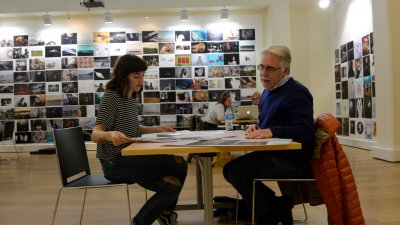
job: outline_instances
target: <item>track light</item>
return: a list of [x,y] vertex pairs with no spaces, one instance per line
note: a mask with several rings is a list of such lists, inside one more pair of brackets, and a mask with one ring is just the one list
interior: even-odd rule
[[327,8],[332,4],[336,2],[336,0],[319,0],[319,7],[323,9],[326,9]]
[[111,12],[107,12],[103,15],[105,15],[105,22],[106,24],[113,23],[112,13]]
[[43,15],[43,17],[44,25],[48,26],[52,25],[52,21],[50,15],[47,13]]
[[224,7],[224,9],[223,7],[220,11],[220,19],[228,19],[229,17],[229,10],[228,9]]
[[188,10],[184,9],[180,10],[180,19],[181,21],[185,21],[188,20]]

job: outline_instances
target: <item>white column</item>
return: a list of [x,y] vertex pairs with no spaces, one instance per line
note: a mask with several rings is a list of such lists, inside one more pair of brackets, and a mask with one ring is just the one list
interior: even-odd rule
[[265,47],[273,45],[285,45],[290,47],[290,13],[289,0],[271,0],[271,3],[267,13],[267,29],[265,29],[264,37],[268,37],[264,42]]
[[399,54],[400,50],[400,28],[397,24],[400,19],[400,1],[396,0],[372,0],[372,6],[374,34],[374,46],[376,79],[375,83],[376,87],[376,110],[377,132],[377,138],[376,145],[371,147],[372,155],[375,158],[391,161],[400,161],[400,86],[400,58]]

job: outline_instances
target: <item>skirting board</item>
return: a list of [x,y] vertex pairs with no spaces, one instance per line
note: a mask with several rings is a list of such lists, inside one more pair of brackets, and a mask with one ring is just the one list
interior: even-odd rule
[[400,149],[388,148],[383,147],[374,145],[376,146],[374,146],[371,147],[372,157],[375,158],[391,162],[399,162],[400,160]]
[[341,136],[337,136],[338,139],[341,144],[344,145],[355,147],[367,150],[371,150],[371,147],[377,144],[375,143],[377,142],[373,141],[360,139],[345,137]]

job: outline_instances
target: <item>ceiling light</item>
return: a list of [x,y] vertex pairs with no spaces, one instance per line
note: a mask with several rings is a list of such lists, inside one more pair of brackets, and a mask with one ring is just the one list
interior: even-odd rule
[[332,3],[336,2],[336,0],[319,0],[319,7],[325,9],[329,7]]
[[48,26],[52,25],[52,21],[50,15],[47,13],[43,15],[43,17],[44,25]]
[[112,13],[111,12],[107,12],[103,15],[105,15],[105,22],[106,24],[113,23]]
[[145,14],[145,19],[148,19],[149,17],[148,13]]
[[180,10],[180,19],[181,21],[185,21],[188,20],[188,10],[184,9]]
[[228,19],[229,17],[229,10],[228,9],[224,7],[224,9],[223,7],[220,11],[220,19]]

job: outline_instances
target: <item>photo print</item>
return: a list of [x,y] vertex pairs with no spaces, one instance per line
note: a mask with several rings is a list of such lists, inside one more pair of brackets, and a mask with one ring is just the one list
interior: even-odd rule
[[175,80],[173,79],[160,79],[160,90],[162,91],[166,91],[175,90]]
[[238,65],[240,64],[239,59],[239,54],[224,54],[224,65]]
[[13,59],[25,59],[29,58],[29,49],[26,47],[19,47],[17,48],[13,48]]
[[45,71],[31,71],[29,77],[30,77],[29,82],[45,82],[45,78],[46,76]]
[[223,90],[210,90],[209,93],[209,102],[214,102],[218,101],[219,96],[225,91]]
[[12,71],[14,67],[13,65],[14,65],[13,61],[11,60],[9,61],[0,61],[0,71]]
[[193,110],[192,105],[191,103],[187,104],[176,104],[176,114],[193,114]]
[[45,60],[45,64],[46,70],[60,70],[62,68],[61,59],[62,58],[46,58]]
[[363,76],[364,72],[363,74],[363,58],[359,58],[354,60],[355,68],[355,78],[359,78]]
[[17,107],[28,107],[28,105],[30,105],[29,99],[30,101],[29,95],[22,95],[20,96],[15,96],[14,99],[14,106]]
[[62,95],[55,95],[47,94],[46,97],[46,106],[58,106],[62,105]]
[[160,93],[155,91],[150,91],[152,92],[143,92],[144,103],[159,103],[160,101]]
[[142,43],[127,43],[126,46],[126,54],[135,55],[142,55],[143,53],[142,48],[143,50],[142,45]]
[[[31,108],[30,116],[31,120],[33,118],[46,118],[46,107],[33,107],[35,108]],[[47,96],[46,99],[47,101]]]
[[94,58],[92,57],[77,57],[77,68],[81,69],[92,68],[94,67]]
[[36,120],[30,120],[31,124],[31,130],[34,131],[45,131],[47,130],[46,121],[47,120],[38,119]]
[[86,130],[88,129],[92,130],[94,128],[95,124],[95,118],[79,118],[79,126],[83,127],[81,128]]
[[158,45],[160,44],[152,42],[147,42],[149,43],[144,43],[142,44],[143,50],[143,54],[158,54],[159,52]]
[[46,83],[42,82],[44,83],[31,83],[29,84],[30,94],[45,94],[46,92]]
[[191,41],[194,42],[200,42],[207,41],[207,31],[205,30],[192,30],[191,33]]
[[161,91],[160,94],[160,102],[176,102],[176,92],[172,91],[173,92],[169,91]]
[[3,107],[12,106],[14,105],[12,96],[7,97],[5,96],[1,96],[0,99],[0,105]]
[[240,75],[241,67],[239,66],[224,66],[222,72],[224,77],[239,77]]
[[201,90],[199,91],[193,91],[192,94],[193,98],[193,102],[204,102],[208,101],[208,91],[206,90]]
[[46,118],[61,118],[62,116],[62,107],[47,107],[46,110]]
[[94,45],[94,54],[92,55],[97,56],[104,56],[108,57],[110,54],[110,49],[108,44],[98,44]]
[[193,70],[194,77],[206,77],[206,70],[205,68],[207,67],[194,67]]
[[105,87],[108,81],[109,80],[99,80],[94,82],[94,86],[95,92],[105,92]]
[[366,96],[365,98],[364,96],[363,107],[363,118],[372,118],[372,97],[368,96]]
[[370,44],[369,35],[370,34],[363,36],[362,39],[362,55],[365,56],[369,54],[370,54],[370,47],[369,42]]
[[354,59],[354,44],[352,40],[351,42],[347,43],[347,60],[349,61]]
[[256,78],[255,76],[253,77],[244,77],[240,78],[240,87],[241,89],[256,88]]
[[110,44],[109,47],[110,51],[110,55],[114,56],[118,56],[125,55],[126,53],[126,44],[116,43],[112,44]]
[[175,40],[175,32],[171,30],[164,30],[162,31],[158,31],[158,42],[174,42]]
[[177,115],[177,129],[190,129],[192,125],[193,115]]
[[183,42],[192,40],[190,38],[190,31],[175,31],[175,41],[178,42]]
[[208,30],[207,33],[207,40],[210,41],[223,41],[223,35],[222,31],[212,30]]
[[353,60],[349,61],[348,60],[348,65],[347,69],[348,68],[347,72],[348,78],[354,78],[355,76],[355,61]]
[[224,89],[225,87],[225,80],[223,79],[209,79],[208,82],[208,89]]
[[176,113],[176,104],[174,103],[169,103],[165,104],[160,104],[160,114],[163,115],[175,115]]
[[46,102],[46,95],[31,95],[30,98],[30,106],[33,107],[45,106]]
[[77,81],[77,70],[75,69],[66,69],[62,70],[62,81]]
[[17,95],[28,95],[29,93],[29,85],[27,84],[14,84],[14,94]]
[[29,82],[29,77],[30,73],[28,72],[14,72],[14,83],[20,83]]
[[96,106],[98,103],[99,105],[104,94],[104,92],[96,92],[95,95],[95,102]]
[[223,77],[223,69],[225,69],[221,66],[209,66],[208,69],[208,77],[215,77],[213,78],[219,77]]
[[194,66],[198,66],[207,65],[207,54],[192,54],[192,65]]
[[358,39],[354,40],[354,59],[358,59],[362,57],[362,39]]
[[[42,59],[29,59],[29,70],[45,70],[46,66],[45,68],[45,62],[44,58],[40,58]],[[1,68],[1,64],[0,66]]]
[[190,42],[176,42],[175,45],[175,53],[178,54],[187,54],[191,53],[191,46]]
[[371,75],[371,71],[370,66],[371,65],[370,60],[370,55],[367,55],[362,58],[363,60],[363,74],[364,76],[368,76]]
[[159,58],[159,66],[162,67],[174,67],[175,65],[175,55],[171,54],[163,54],[165,55],[160,55]]
[[[76,55],[81,56],[93,56],[94,54],[94,45],[90,44],[78,44],[77,46],[78,50],[78,54]],[[47,54],[47,51],[46,52]]]
[[2,35],[0,43],[0,47],[13,47],[13,37],[5,34],[6,35]]
[[78,62],[76,57],[62,57],[61,60],[61,68],[64,69],[74,69],[78,67]]
[[144,104],[143,107],[143,115],[159,115],[160,113],[160,104]]
[[159,68],[157,67],[148,67],[148,68],[145,73],[145,79],[158,79],[159,77]]
[[192,89],[195,90],[204,90],[208,89],[208,83],[207,79],[193,79],[192,82]]
[[192,78],[192,72],[191,67],[175,67],[175,77],[178,78]]
[[45,49],[45,56],[46,58],[55,57],[61,57],[61,46],[46,46]]
[[67,128],[80,126],[79,125],[79,119],[63,119],[63,128]]
[[94,97],[93,93],[79,93],[79,105],[93,105],[94,103]]
[[159,54],[174,54],[175,52],[175,44],[173,43],[159,43],[158,50],[159,48]]
[[144,85],[144,90],[159,90],[159,86],[158,85],[159,81],[157,80],[145,80]]
[[342,99],[348,99],[348,81],[346,80],[344,81],[342,81]]
[[192,79],[176,79],[176,90],[192,90]]
[[192,102],[192,95],[191,91],[177,91],[176,94],[176,102]]
[[158,42],[158,32],[156,31],[142,31],[142,38],[143,42]]
[[171,126],[176,127],[176,125],[177,121],[176,116],[172,115],[162,115],[164,116],[160,116],[160,125],[163,126]]
[[62,82],[62,92],[65,93],[78,93],[78,82]]
[[160,116],[142,116],[143,120],[143,125],[146,126],[159,126],[160,124]]
[[45,45],[45,41],[43,37],[41,35],[37,34],[32,34],[34,35],[29,35],[28,41],[28,45],[31,46],[43,46]]
[[208,104],[210,103],[206,102],[194,102],[193,105],[193,114],[200,115],[207,115],[209,111],[208,108]]
[[110,69],[106,68],[108,69],[94,69],[94,79],[97,80],[109,80],[111,76],[110,71]]
[[243,76],[255,76],[257,75],[256,70],[256,66],[254,65],[242,65],[244,66],[240,66],[240,74],[241,78]]
[[240,52],[239,51],[239,41],[226,41],[228,42],[223,42],[224,49],[224,53]]
[[348,58],[347,45],[345,44],[340,46],[341,64],[342,63],[344,63],[348,61],[347,56]]
[[239,51],[242,52],[251,52],[255,51],[255,41],[240,41],[239,44]]
[[[75,45],[64,45],[62,46],[61,47],[62,55],[63,57],[68,56],[76,56],[77,54],[77,46]],[[31,51],[32,53],[32,50]]]
[[244,52],[240,53],[240,55],[239,60],[241,65],[255,65],[256,63],[256,53],[254,52]]
[[225,78],[225,89],[239,89],[240,87],[240,78]]
[[0,71],[0,84],[5,84],[9,83],[9,84],[13,83],[14,79],[14,72],[12,71]]
[[23,46],[28,46],[28,35],[16,35],[18,36],[14,36],[14,47]]
[[216,53],[218,54],[207,54],[208,65],[211,66],[224,65],[224,54],[220,53]]
[[110,58],[108,57],[94,57],[94,62],[93,67],[96,68],[110,68],[111,64],[110,62]]
[[224,43],[222,42],[207,42],[206,47],[205,49],[207,53],[223,53],[224,51]]
[[207,51],[207,47],[205,46],[207,46],[205,42],[192,42],[191,49],[191,53],[206,53]]
[[[13,58],[13,49],[11,48],[0,48],[0,60],[12,60]],[[44,57],[44,55],[41,56]]]
[[81,93],[95,92],[94,85],[94,81],[92,80],[83,80],[79,82],[78,88],[78,92]]
[[108,32],[93,32],[93,43],[96,44],[106,44],[110,43],[110,33]]
[[148,66],[159,66],[159,56],[157,55],[144,55],[143,58],[147,63]]
[[175,63],[176,65],[174,66],[191,66],[192,64],[191,60],[192,58],[190,54],[185,54],[181,55],[175,55]]
[[31,136],[30,132],[17,132],[19,133],[15,133],[15,138],[16,144],[31,143],[32,143]]
[[162,78],[175,78],[175,68],[173,67],[160,67],[159,70],[159,77]]
[[126,32],[110,32],[110,43],[125,43],[126,41]]
[[16,124],[17,132],[29,131],[30,129],[30,125],[29,120],[23,119],[24,120],[20,120],[16,121]]
[[136,41],[141,41],[141,33],[126,33],[126,40],[127,42]]
[[65,33],[61,34],[61,44],[64,45],[77,44],[77,33]]
[[255,40],[255,29],[239,29],[239,40]]
[[374,54],[374,44],[373,37],[373,33],[372,31],[369,35],[370,39],[370,54]]
[[46,73],[46,81],[49,82],[54,82],[61,81],[62,77],[62,70],[47,70]]

